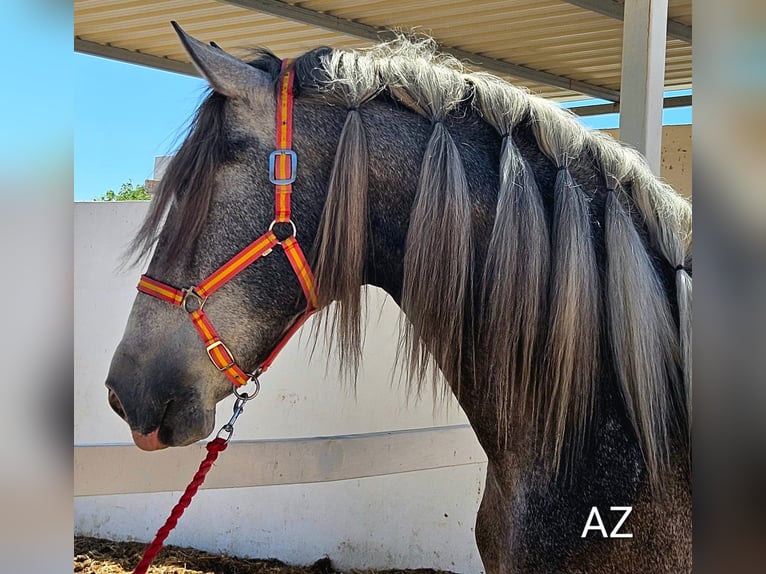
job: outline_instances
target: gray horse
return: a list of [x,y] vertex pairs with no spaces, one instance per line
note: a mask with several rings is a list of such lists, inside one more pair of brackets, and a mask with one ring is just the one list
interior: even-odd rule
[[[300,159],[290,215],[316,278],[319,316],[336,338],[344,364],[353,372],[360,354],[360,286],[380,286],[398,303],[408,318],[402,338],[402,357],[411,379],[421,385],[431,364],[437,366],[467,415],[488,458],[486,486],[476,524],[477,544],[487,572],[685,572],[691,569],[691,326],[691,205],[650,173],[640,155],[603,135],[587,130],[557,106],[486,74],[466,72],[456,60],[437,53],[431,40],[399,40],[362,51],[312,50],[294,60],[293,149]],[[178,30],[183,44],[212,90],[198,110],[192,129],[168,168],[132,249],[138,259],[154,251],[146,276],[178,288],[195,285],[266,230],[273,218],[274,188],[265,165],[274,148],[277,89],[284,71],[275,55],[262,50],[247,64]],[[109,402],[131,427],[136,444],[147,450],[191,444],[213,431],[215,404],[232,393],[231,383],[209,360],[185,312],[139,292],[108,376]],[[249,266],[205,302],[205,310],[240,365],[258,366],[306,309],[304,290],[277,246],[272,254]]]

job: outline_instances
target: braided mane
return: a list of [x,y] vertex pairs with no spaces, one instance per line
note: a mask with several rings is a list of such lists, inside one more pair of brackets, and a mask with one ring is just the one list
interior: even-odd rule
[[[432,123],[433,129],[423,161],[406,244],[402,304],[410,322],[404,325],[405,360],[411,376],[420,382],[434,360],[459,394],[462,362],[471,350],[464,348],[464,333],[471,328],[465,306],[475,288],[481,290],[476,346],[488,352],[487,398],[497,406],[499,437],[504,441],[514,421],[526,417],[542,421],[546,458],[555,472],[566,458],[581,451],[592,421],[599,363],[608,357],[612,362],[625,410],[637,436],[650,478],[655,484],[668,462],[672,438],[687,435],[690,424],[691,368],[691,206],[672,189],[653,175],[639,153],[605,135],[584,128],[573,115],[552,103],[485,73],[467,73],[457,59],[437,53],[433,40],[413,41],[403,38],[365,50],[323,52],[314,75],[319,93],[330,103],[345,105],[349,110],[338,148],[319,238],[316,272],[320,297],[339,302],[332,324],[339,329],[342,354],[354,364],[360,353],[359,288],[363,274],[366,198],[366,136],[359,108],[383,91]],[[469,189],[458,149],[442,120],[467,100],[503,138],[497,208],[480,286],[471,285],[473,263]],[[540,150],[557,166],[553,216],[549,228],[534,173],[513,139],[513,128],[525,122],[531,125]],[[583,157],[595,162],[606,186],[604,225],[606,272],[599,273],[588,195],[569,172]],[[659,273],[675,269],[676,306],[670,303]],[[656,269],[656,252],[666,269]],[[635,223],[646,228],[646,242]]]

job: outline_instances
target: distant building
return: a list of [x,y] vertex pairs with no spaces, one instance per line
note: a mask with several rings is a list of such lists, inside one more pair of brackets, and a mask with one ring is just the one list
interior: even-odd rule
[[166,170],[169,163],[173,156],[166,155],[164,156],[159,156],[155,157],[153,175],[152,179],[145,180],[145,189],[149,194],[153,194]]

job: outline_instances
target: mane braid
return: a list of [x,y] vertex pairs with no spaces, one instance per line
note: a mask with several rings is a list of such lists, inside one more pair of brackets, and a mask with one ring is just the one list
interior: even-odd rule
[[[472,263],[473,252],[469,190],[460,154],[443,120],[467,98],[469,90],[462,76],[462,67],[456,59],[437,54],[432,40],[410,41],[402,38],[375,48],[374,52],[378,58],[378,73],[392,95],[403,104],[432,122],[432,133],[426,147],[410,218],[405,248],[402,296],[401,304],[409,321],[402,323],[401,347],[410,377],[408,382],[418,389],[427,378],[428,369],[434,362],[451,383],[454,392],[459,398],[467,308],[470,314]],[[435,386],[435,396],[445,397],[445,386]],[[430,380],[436,385],[436,369]]]
[[[453,389],[459,397],[465,312],[468,291],[468,281],[471,276],[471,224],[467,182],[459,154],[453,140],[442,122],[436,122],[426,149],[408,231],[404,261],[402,307],[409,319],[409,327],[402,333],[411,381],[421,382],[426,379],[427,369],[433,359],[446,377],[454,385]],[[444,392],[444,387],[437,387],[435,391]],[[431,382],[436,383],[435,375]]]
[[670,268],[674,269],[679,326],[677,335],[681,349],[680,367],[685,385],[680,389],[674,389],[674,393],[685,406],[686,412],[687,435],[690,431],[691,419],[692,355],[691,350],[691,315],[692,283],[690,274],[692,241],[692,212],[690,203],[678,195],[671,187],[654,176],[648,167],[644,158],[636,150],[619,145],[604,134],[595,132],[590,134],[589,147],[601,165],[603,172],[610,175],[625,190],[630,190],[631,198],[641,220],[647,227],[650,244],[657,249]]
[[317,92],[329,103],[345,105],[348,111],[338,144],[330,177],[327,195],[314,248],[316,256],[314,265],[320,308],[335,302],[314,324],[317,331],[323,326],[325,338],[336,343],[343,375],[355,377],[358,370],[362,346],[361,319],[363,314],[360,285],[364,284],[364,267],[367,254],[368,216],[367,207],[369,158],[366,134],[359,107],[376,96],[382,87],[371,61],[352,52],[328,51],[321,54],[319,65],[312,70]]
[[[675,420],[686,420],[687,413],[673,408],[673,388],[677,388],[678,343],[668,301],[656,272],[630,217],[618,197],[619,190],[613,190],[606,196],[605,235],[607,246],[607,305],[609,333],[618,383],[631,422],[638,438],[652,484],[658,484],[660,472],[666,470],[669,460],[671,429]],[[684,424],[675,423],[677,433]]]
[[573,459],[582,453],[594,410],[597,377],[601,353],[599,346],[600,328],[600,290],[595,250],[591,231],[589,210],[583,190],[573,180],[567,169],[559,169],[554,188],[552,267],[550,294],[550,317],[545,362],[545,386],[547,411],[545,418],[543,445],[550,455],[548,462],[553,472],[557,474],[563,463],[566,470]]
[[498,416],[499,429],[503,431],[497,438],[504,447],[513,428],[518,428],[518,422],[527,418],[537,420],[540,415],[542,395],[539,391],[539,379],[542,375],[537,363],[544,339],[542,327],[547,320],[548,308],[547,296],[550,272],[550,236],[541,196],[530,167],[509,137],[504,143],[501,153],[500,182],[497,211],[488,250],[483,276],[483,293],[484,309],[480,331],[484,339],[482,343],[488,354],[487,386],[489,399],[494,401]]
[[484,304],[479,331],[482,335],[481,345],[487,354],[486,398],[494,404],[498,423],[498,446],[505,447],[514,428],[519,428],[519,422],[527,418],[538,420],[542,408],[538,380],[542,375],[537,363],[541,350],[547,313],[547,295],[550,270],[550,234],[541,195],[531,168],[512,140],[512,130],[526,115],[528,108],[522,93],[507,89],[507,84],[488,74],[471,74],[468,78],[475,90],[475,102],[484,118],[503,138],[500,154],[500,175],[496,213],[483,272],[481,300]]
[[340,364],[352,374],[357,373],[361,354],[361,291],[367,248],[367,212],[368,156],[366,134],[358,111],[349,111],[339,141],[329,182],[327,198],[324,206],[317,240],[315,270],[320,309],[335,301],[334,312],[324,319],[325,335],[333,334],[337,341]]
[[683,405],[685,410],[686,432],[687,445],[691,443],[692,397],[692,278],[687,269],[677,269],[676,274],[677,300],[679,319],[679,343],[684,385],[682,395],[679,402]]

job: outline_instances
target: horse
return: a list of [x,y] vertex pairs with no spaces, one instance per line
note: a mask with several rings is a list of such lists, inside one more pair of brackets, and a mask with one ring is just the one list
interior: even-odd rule
[[[173,301],[193,315],[203,309],[220,336],[205,350],[187,317],[147,289],[139,290],[107,376],[108,403],[130,425],[136,445],[146,450],[188,445],[211,434],[216,403],[232,393],[231,377],[224,376],[234,363],[257,366],[315,309],[318,330],[334,337],[343,364],[352,374],[360,359],[363,285],[382,287],[404,312],[399,359],[415,390],[439,373],[466,414],[488,459],[486,483],[475,526],[476,544],[487,573],[620,572],[688,572],[691,567],[691,204],[653,174],[640,154],[608,136],[582,127],[573,113],[487,73],[472,72],[426,37],[404,37],[357,51],[319,47],[285,63],[267,50],[258,48],[247,62],[190,36],[173,23],[185,49],[210,88],[156,192],[129,254],[137,261],[150,259],[144,281],[161,286],[195,286],[257,237],[268,237],[270,245],[214,295],[170,287]],[[292,125],[289,149],[273,150],[283,128],[275,124],[288,74]],[[289,216],[274,219],[274,189],[291,185]],[[286,242],[298,242],[312,288],[302,283]],[[286,164],[275,176],[273,163]]]

